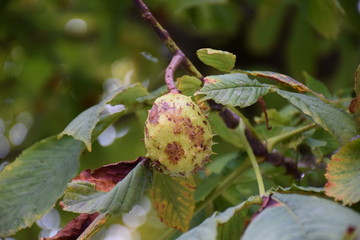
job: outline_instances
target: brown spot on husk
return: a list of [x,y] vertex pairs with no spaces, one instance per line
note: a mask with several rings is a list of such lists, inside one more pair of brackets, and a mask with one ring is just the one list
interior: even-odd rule
[[205,131],[203,127],[199,126],[192,126],[192,128],[187,129],[187,134],[190,140],[193,142],[195,146],[199,146],[200,147],[204,142],[204,135]]
[[159,116],[158,106],[155,104],[154,104],[151,109],[149,113],[149,122],[152,124],[158,124]]
[[176,118],[174,115],[173,120],[175,124],[173,131],[174,134],[179,134],[183,133],[187,135],[189,139],[193,142],[194,145],[199,147],[203,145],[204,143],[204,135],[205,131],[204,127],[198,125],[194,125],[192,122],[190,118],[176,116]]
[[167,155],[170,162],[174,164],[177,164],[180,159],[183,158],[183,157],[185,153],[180,143],[176,142],[168,143],[165,149],[165,152]]

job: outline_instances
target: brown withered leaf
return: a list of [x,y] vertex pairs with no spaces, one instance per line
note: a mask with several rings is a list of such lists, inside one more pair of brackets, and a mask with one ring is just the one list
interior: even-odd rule
[[99,214],[100,213],[96,213],[90,214],[84,213],[82,214],[81,214],[70,222],[60,231],[54,236],[49,238],[41,238],[41,240],[76,240],[83,232],[94,220]]
[[77,180],[86,181],[95,184],[95,188],[100,191],[107,192],[111,190],[117,183],[127,176],[128,173],[140,162],[147,158],[143,157],[139,157],[133,161],[124,161],[116,163],[106,165],[100,168],[93,170],[88,169],[81,172],[78,176],[73,179],[73,181]]

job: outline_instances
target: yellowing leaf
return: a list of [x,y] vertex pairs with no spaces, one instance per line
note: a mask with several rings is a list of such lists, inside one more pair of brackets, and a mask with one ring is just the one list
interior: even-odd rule
[[218,50],[208,48],[205,48],[197,50],[197,55],[202,62],[221,71],[225,72],[229,72],[234,68],[236,59],[236,56],[230,52]]
[[340,149],[337,153],[333,155],[330,162],[328,163],[326,177],[328,181],[325,187],[325,191],[326,195],[333,197],[337,200],[341,200],[345,204],[351,205],[360,201],[360,158],[360,139],[357,139],[352,142],[346,145]]
[[188,96],[192,96],[201,86],[201,82],[198,78],[191,76],[185,75],[177,79],[178,83],[178,88],[181,92],[183,94]]
[[311,90],[305,85],[297,81],[289,76],[280,73],[268,71],[251,71],[241,70],[237,70],[235,71],[239,72],[254,76],[258,76],[267,78],[272,79],[281,83],[287,85],[300,92],[310,92]]
[[195,207],[194,192],[196,187],[193,178],[171,177],[167,175],[162,174],[158,172],[155,172],[153,187],[151,190],[151,200],[154,206],[157,211],[158,216],[162,222],[169,226],[177,229],[184,232],[189,228],[190,222],[193,216],[194,211]]

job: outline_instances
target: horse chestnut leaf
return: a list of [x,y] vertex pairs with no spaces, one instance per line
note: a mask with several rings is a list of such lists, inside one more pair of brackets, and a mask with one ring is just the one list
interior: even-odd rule
[[212,152],[211,148],[212,144],[212,133],[210,125],[206,117],[203,113],[190,97],[177,93],[168,93],[156,99],[148,115],[145,125],[145,144],[147,151],[147,157],[151,159],[154,167],[165,174],[173,176],[181,176],[185,177],[195,173],[202,168],[208,160]]

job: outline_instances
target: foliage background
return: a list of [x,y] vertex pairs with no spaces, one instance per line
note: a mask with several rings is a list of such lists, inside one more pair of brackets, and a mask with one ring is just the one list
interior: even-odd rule
[[[142,82],[152,91],[163,84],[164,71],[170,59],[170,53],[160,42],[130,1],[92,1],[70,0],[47,1],[3,0],[0,5],[0,166],[12,161],[23,149],[41,139],[61,132],[68,123],[82,111],[97,103],[111,84],[123,82]],[[317,0],[298,1],[292,0],[182,0],[148,0],[147,2],[153,13],[170,33],[178,44],[204,75],[215,74],[196,59],[196,50],[205,47],[230,51],[237,55],[237,68],[252,70],[269,70],[286,74],[300,81],[304,81],[304,71],[325,83],[336,96],[351,96],[354,72],[360,61],[360,3],[355,0],[339,1],[344,11],[334,10],[328,19],[326,9],[316,7]],[[81,162],[81,170],[123,160],[131,160],[146,153],[142,142],[144,113],[138,113],[121,119],[115,126],[118,132],[129,132],[109,146],[94,145],[93,151],[84,155]],[[19,232],[15,239],[34,239],[38,236],[39,226]],[[268,108],[282,106],[284,102],[275,97],[266,97]],[[248,117],[259,115],[259,107],[253,106],[243,110]],[[228,152],[230,147],[219,141],[216,152]],[[62,225],[75,215],[62,215]]]

